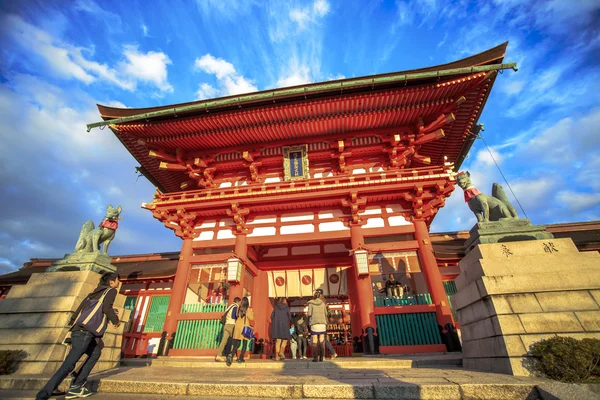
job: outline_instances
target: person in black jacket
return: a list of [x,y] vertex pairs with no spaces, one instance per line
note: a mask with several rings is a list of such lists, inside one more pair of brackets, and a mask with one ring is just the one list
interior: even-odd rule
[[71,399],[88,397],[93,394],[85,385],[91,371],[100,357],[103,346],[102,338],[79,325],[74,325],[80,313],[89,300],[99,300],[106,291],[102,305],[102,312],[115,328],[120,326],[118,315],[113,308],[113,304],[116,298],[119,279],[117,273],[106,273],[101,277],[98,287],[85,298],[71,318],[69,322],[71,338],[71,348],[65,360],[58,370],[50,379],[41,391],[37,393],[36,400],[44,400],[49,399],[54,391],[60,384],[75,368],[76,364],[83,355],[87,353],[88,357],[73,380],[64,399]]
[[393,273],[389,273],[389,278],[386,282],[386,283],[385,287],[387,296],[391,297],[392,296],[400,296],[401,290],[400,292],[401,285],[399,281],[395,280],[395,276]]

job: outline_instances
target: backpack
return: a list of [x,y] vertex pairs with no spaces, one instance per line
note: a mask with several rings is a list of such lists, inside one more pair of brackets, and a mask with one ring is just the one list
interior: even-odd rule
[[98,337],[103,336],[108,326],[108,320],[102,309],[104,299],[106,295],[112,288],[107,288],[103,293],[99,299],[90,299],[89,297],[84,300],[84,304],[74,324],[83,328]]
[[227,315],[229,312],[233,307],[237,307],[237,305],[235,303],[233,304],[227,308],[225,312],[222,316],[220,321],[222,325],[225,325],[227,320]]

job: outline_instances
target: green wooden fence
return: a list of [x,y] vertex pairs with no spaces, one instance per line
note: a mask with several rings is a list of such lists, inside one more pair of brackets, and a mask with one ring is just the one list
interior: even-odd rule
[[[219,320],[183,320],[178,322],[177,329],[173,346],[174,349],[217,349],[219,345],[222,335],[222,325]],[[251,344],[249,340],[247,348],[249,350]],[[241,349],[241,343],[239,349]]]
[[457,316],[452,304],[451,299],[451,298],[457,291],[457,289],[454,281],[444,281],[443,283],[447,297],[449,305],[451,309],[453,316],[454,320],[457,321]]
[[217,303],[215,304],[183,304],[181,308],[181,313],[198,313],[219,312],[224,312],[227,308],[227,303]]
[[374,302],[375,307],[398,306],[423,305],[428,304],[432,304],[431,296],[427,293],[423,294],[409,295],[404,295],[400,297],[396,296],[386,297],[375,297]]
[[162,332],[163,327],[167,312],[170,298],[170,295],[164,296],[152,296],[152,300],[150,305],[143,332]]
[[435,313],[436,312],[428,312],[426,313],[413,313],[380,315],[376,315],[376,320],[378,331],[380,346],[401,346],[442,344]]

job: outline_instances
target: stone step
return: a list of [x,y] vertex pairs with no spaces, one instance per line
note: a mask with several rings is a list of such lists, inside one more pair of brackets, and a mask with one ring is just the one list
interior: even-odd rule
[[[364,369],[399,368],[429,368],[462,367],[462,356],[459,352],[450,354],[411,356],[400,357],[396,356],[355,358],[351,357],[339,357],[334,360],[327,360],[323,362],[314,363],[310,360],[288,360],[281,362],[265,359],[250,359],[243,363],[232,363],[233,368],[280,370],[289,369]],[[215,362],[213,357],[160,357],[156,358],[126,359],[121,360],[121,366],[139,367],[144,366],[161,367],[217,369],[227,368],[226,362]]]
[[[542,400],[535,385],[522,383],[502,384],[472,383],[468,384],[404,383],[356,384],[312,384],[296,385],[252,384],[248,385],[239,383],[234,384],[204,385],[191,384],[187,390],[193,394],[188,394],[175,390],[166,383],[162,387],[158,384],[144,385],[146,389],[140,390],[140,381],[120,381],[117,385],[103,384],[92,397],[98,400],[126,400],[130,399],[149,400],[170,399],[193,400],[234,400],[242,399],[249,400],[270,398],[282,400],[293,399],[311,399],[315,400],[340,399],[410,399],[414,400],[427,399],[461,400],[474,399],[499,400]],[[33,400],[38,390],[0,390],[0,398],[8,400],[22,399]],[[64,399],[63,395],[51,397],[55,399]],[[592,396],[592,392],[584,391]]]
[[[175,396],[183,400],[197,398],[226,397],[242,399],[257,397],[274,399],[309,398],[329,399],[333,398],[344,399],[358,398],[369,399],[442,399],[450,400],[475,399],[538,399],[537,385],[548,381],[537,378],[526,378],[464,370],[459,368],[411,368],[350,369],[320,368],[275,370],[234,368],[223,370],[192,368],[154,367],[123,367],[116,370],[92,375],[88,381],[91,389],[97,393],[94,397],[98,399],[118,399],[117,394],[134,399],[171,398]],[[50,376],[34,375],[0,376],[0,399],[18,396],[17,390],[32,391],[39,390],[48,380]],[[65,380],[58,389],[67,390],[70,382]]]

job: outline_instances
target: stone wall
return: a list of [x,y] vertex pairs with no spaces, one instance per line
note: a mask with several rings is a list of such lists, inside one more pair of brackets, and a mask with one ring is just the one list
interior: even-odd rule
[[[25,350],[28,355],[17,372],[23,374],[49,374],[54,372],[64,360],[68,347],[61,344],[69,329],[66,324],[83,299],[97,287],[101,275],[91,271],[76,271],[74,272],[54,272],[34,274],[26,285],[14,286],[4,300],[0,301],[0,350]],[[124,322],[117,330],[110,324],[103,339],[105,346],[94,371],[100,371],[116,367],[119,363]],[[114,305],[119,311],[119,316],[122,321],[128,320],[130,311],[123,309],[125,296],[118,294]]]
[[531,360],[527,354],[533,343],[557,335],[578,338],[600,338],[600,255],[596,252],[580,253],[571,239],[546,239],[502,243],[480,244],[473,248],[459,263],[461,273],[455,281],[458,292],[451,298],[460,323],[463,343],[463,364],[464,368],[518,375],[531,375]]

